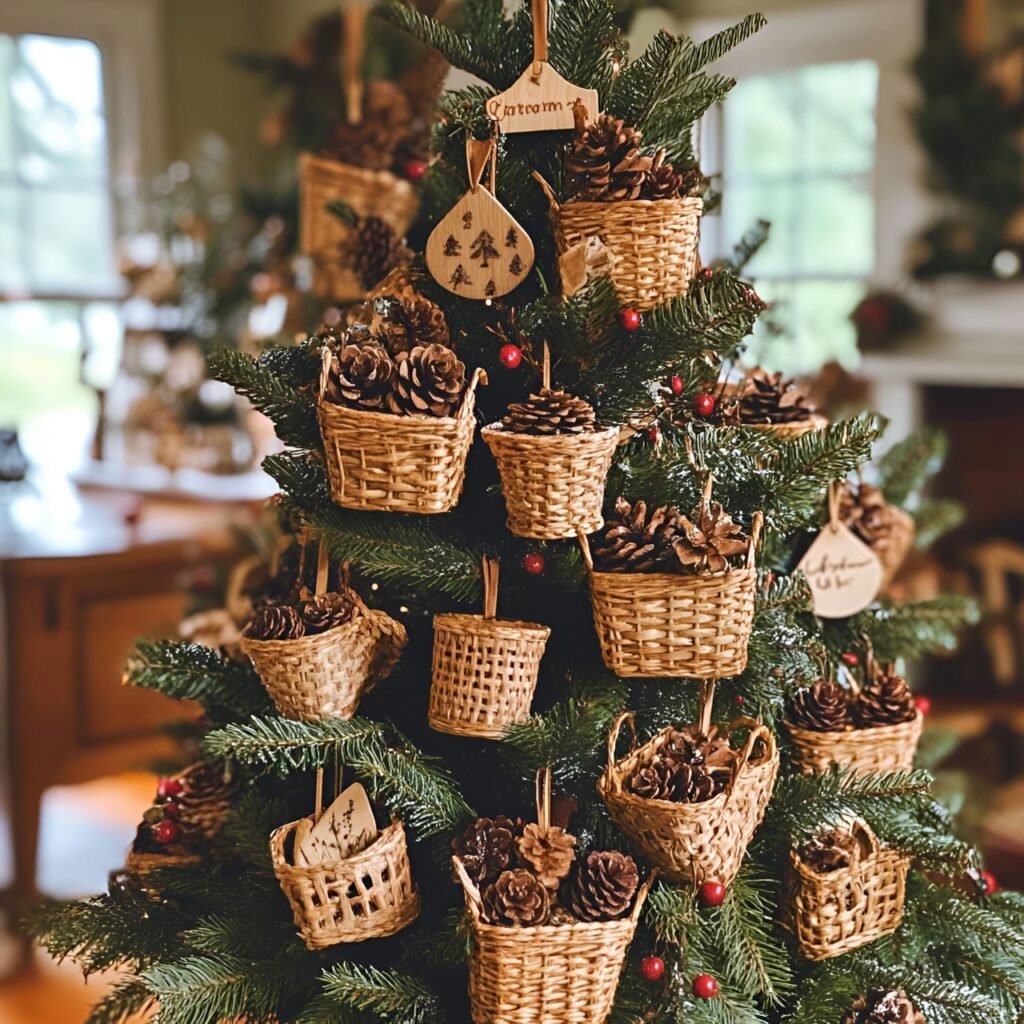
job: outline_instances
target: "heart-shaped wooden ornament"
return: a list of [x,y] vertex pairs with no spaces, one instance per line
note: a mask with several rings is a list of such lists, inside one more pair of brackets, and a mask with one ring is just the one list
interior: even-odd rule
[[875,599],[881,586],[884,573],[877,555],[842,523],[833,521],[826,525],[803,557],[798,567],[806,576],[812,592],[814,614],[824,618],[845,618],[863,610]]

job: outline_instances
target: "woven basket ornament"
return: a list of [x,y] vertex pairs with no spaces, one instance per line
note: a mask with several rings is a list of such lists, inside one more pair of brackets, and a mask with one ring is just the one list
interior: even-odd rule
[[329,352],[325,349],[318,413],[332,500],[341,507],[363,510],[428,514],[446,513],[457,504],[463,487],[466,461],[474,436],[476,386],[487,381],[484,371],[478,368],[473,374],[457,413],[451,417],[394,414],[350,408],[322,400],[329,369]]
[[[609,669],[621,677],[683,677],[697,679],[716,679],[740,675],[747,665],[747,648],[753,625],[756,583],[755,553],[762,529],[762,513],[754,514],[746,566],[707,576],[669,573],[612,573],[595,571],[588,538],[582,530],[577,532],[589,575],[594,622],[604,662]],[[704,502],[710,501],[710,475],[704,491]]]
[[911,770],[924,723],[923,715],[919,710],[914,719],[908,722],[891,725],[832,732],[823,732],[804,729],[789,722],[785,723],[794,745],[801,770],[805,774],[818,774],[826,772],[833,765],[851,769],[861,774],[888,773]]
[[653,200],[627,200],[608,202],[571,201],[560,205],[553,190],[539,174],[533,173],[548,198],[557,252],[560,257],[591,238],[599,238],[609,252],[611,259],[610,277],[622,306],[645,311],[687,294],[696,271],[700,220],[703,210],[703,200],[697,197]]
[[[394,669],[408,640],[405,627],[382,611],[369,609],[353,591],[354,611],[349,621],[323,633],[286,640],[259,640],[243,637],[239,643],[251,661],[279,713],[285,718],[313,721],[329,717],[347,719],[354,716],[361,698]],[[328,573],[328,552],[325,544],[320,543],[316,589],[318,595],[326,592]]]
[[499,564],[496,560],[483,559],[484,615],[442,614],[434,616],[434,639],[428,721],[432,729],[450,734],[492,739],[500,738],[508,727],[528,717],[541,661],[550,632],[549,627],[540,624],[496,618],[498,589]]
[[752,429],[770,433],[783,440],[795,440],[809,433],[826,428],[829,424],[827,418],[818,414],[812,414],[808,419],[800,421],[780,423],[751,423],[743,424],[744,428]]
[[[649,762],[668,741],[673,730],[668,727],[642,746],[637,746],[633,713],[620,714],[609,734],[607,767],[598,782],[598,790],[613,820],[640,853],[671,881],[701,883],[712,880],[728,886],[738,873],[748,846],[765,813],[779,770],[779,756],[774,736],[766,726],[748,718],[736,719],[728,729],[751,729],[729,788],[708,801],[693,803],[645,799],[629,791],[628,782],[640,765]],[[633,741],[629,754],[621,760],[616,759],[617,744],[622,725],[628,725]]]
[[868,944],[896,930],[902,923],[906,878],[911,860],[899,851],[883,848],[865,822],[857,820],[849,828],[857,841],[850,866],[829,872],[818,872],[802,861],[797,851],[792,850],[782,906],[786,909],[786,925],[793,933],[800,952],[807,960],[818,961],[841,955]]

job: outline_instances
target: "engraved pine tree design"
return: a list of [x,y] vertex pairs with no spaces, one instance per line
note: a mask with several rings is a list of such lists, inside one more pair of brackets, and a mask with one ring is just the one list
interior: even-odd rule
[[493,278],[490,279],[485,287],[485,297],[493,297],[496,293],[496,284]]
[[444,245],[443,254],[446,256],[456,256],[461,254],[461,245],[455,237],[450,234],[446,240]]
[[472,283],[470,278],[461,262],[456,266],[449,283],[453,288],[457,288],[462,285],[468,285]]
[[516,276],[522,275],[524,268],[523,263],[518,253],[510,261],[508,269],[510,273]]
[[472,227],[473,217],[472,211],[468,210],[462,216],[463,229],[468,230]]
[[479,260],[482,268],[490,266],[490,260],[498,257],[499,253],[494,244],[494,239],[488,230],[483,229],[472,244],[470,258]]
[[510,227],[506,235],[505,242],[505,247],[515,249],[518,245],[518,233],[515,227]]

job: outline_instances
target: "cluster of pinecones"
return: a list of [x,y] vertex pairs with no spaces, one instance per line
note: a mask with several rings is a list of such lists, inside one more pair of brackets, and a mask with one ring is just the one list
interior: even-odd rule
[[913,696],[902,676],[883,672],[855,696],[841,685],[821,678],[810,686],[799,689],[789,702],[788,719],[790,723],[800,728],[818,732],[836,732],[895,725],[911,721],[918,715]]
[[356,124],[341,118],[321,155],[341,162],[371,170],[387,170],[395,164],[397,151],[403,145],[413,126],[413,110],[408,97],[403,89],[393,82],[378,80],[367,82],[364,90],[362,116]]
[[798,854],[803,863],[817,872],[824,874],[847,868],[851,864],[857,842],[856,838],[848,831],[834,828],[825,828],[817,832],[799,847]]
[[350,621],[355,609],[353,592],[347,591],[302,598],[295,602],[283,602],[267,603],[257,607],[243,629],[242,634],[245,638],[264,641],[273,640],[291,640],[326,632]]
[[399,236],[388,222],[379,216],[373,215],[357,219],[354,230],[348,234],[343,242],[339,256],[341,265],[350,268],[355,274],[364,290],[369,291],[382,281],[397,266],[407,264],[412,256],[403,238]]
[[879,991],[871,992],[858,998],[840,1024],[926,1024],[926,1018],[915,1006],[903,990],[894,990],[886,992]]
[[673,730],[664,744],[650,759],[638,767],[628,781],[628,786],[633,793],[645,799],[692,803],[707,801],[725,791],[730,785],[736,773],[738,754],[730,745],[727,737],[720,735],[714,726],[706,736],[695,726]]
[[890,542],[898,519],[902,516],[901,510],[887,503],[880,489],[866,483],[855,485],[845,481],[839,491],[838,519],[875,551],[883,550]]
[[576,838],[557,826],[545,827],[503,817],[478,819],[451,843],[468,876],[481,890],[482,916],[489,924],[524,927],[567,924],[579,921],[606,921],[623,917],[631,910],[639,883],[638,869],[631,856],[615,851],[591,852],[584,857],[576,857]]
[[560,390],[542,388],[538,393],[530,395],[526,401],[510,404],[507,414],[502,421],[504,429],[514,433],[540,435],[579,434],[597,431],[596,414],[590,403]]
[[702,177],[696,169],[680,173],[665,161],[665,150],[659,150],[653,157],[641,154],[642,133],[620,119],[608,114],[602,114],[590,125],[585,122],[586,111],[577,104],[575,108],[576,131],[566,162],[566,176],[570,199],[591,202],[604,202],[643,199],[675,199],[692,194],[701,185]]
[[770,374],[759,368],[750,372],[737,389],[736,393],[720,404],[717,421],[725,425],[752,424],[777,424],[802,422],[808,420],[817,411],[807,403],[807,393],[796,382],[784,380],[781,373]]
[[359,409],[405,415],[452,416],[460,405],[466,388],[466,367],[448,345],[448,328],[442,311],[435,305],[417,295],[390,302],[386,315],[372,333],[365,324],[352,325],[340,341],[329,338],[339,350],[333,357],[324,397],[326,401]]
[[730,567],[730,559],[747,553],[750,540],[718,502],[711,502],[694,510],[689,517],[682,515],[675,506],[660,506],[650,509],[643,500],[631,504],[620,496],[615,503],[614,512],[607,516],[602,530],[592,543],[595,567],[598,571],[626,573],[684,573],[704,575],[722,572]]

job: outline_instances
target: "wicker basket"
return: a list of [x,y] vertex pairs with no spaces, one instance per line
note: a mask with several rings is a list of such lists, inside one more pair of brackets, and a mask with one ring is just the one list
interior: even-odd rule
[[473,1024],[604,1024],[612,1008],[622,970],[652,878],[640,888],[631,915],[620,920],[526,927],[505,927],[488,924],[482,920],[480,894],[457,857],[453,861],[463,887],[473,932],[473,946],[469,962],[469,991]]
[[353,230],[340,219],[327,211],[328,204],[337,200],[344,202],[360,217],[376,216],[387,222],[399,237],[403,237],[418,213],[419,199],[414,186],[386,171],[371,171],[310,154],[302,154],[299,159],[300,205],[300,249],[314,260],[316,293],[329,300],[341,303],[354,302],[364,297],[365,290],[353,272],[339,265],[340,250]]
[[578,528],[592,533],[603,525],[602,509],[605,483],[619,436],[619,428],[611,427],[589,433],[544,436],[520,434],[504,430],[499,422],[482,429],[482,435],[497,463],[506,504],[508,529],[515,536],[539,539],[561,539],[575,536]]
[[404,416],[354,409],[321,401],[317,407],[332,498],[339,506],[352,509],[427,514],[445,513],[456,505],[463,487],[466,461],[474,436],[475,391],[480,381],[486,383],[486,375],[479,368],[473,375],[460,408],[454,417]]
[[910,859],[898,851],[882,848],[866,823],[857,820],[849,828],[857,840],[851,866],[822,874],[805,865],[795,850],[790,852],[790,866],[782,904],[785,909],[786,925],[793,933],[801,954],[809,960],[818,961],[841,955],[868,944],[896,930],[901,925],[905,896],[905,885]]
[[[673,882],[693,882],[716,881],[728,886],[738,872],[750,841],[762,820],[779,772],[779,756],[774,736],[766,726],[743,717],[730,724],[730,732],[743,726],[751,729],[729,789],[707,801],[692,803],[645,799],[626,788],[637,767],[662,748],[673,731],[669,727],[638,748],[632,713],[620,714],[608,737],[608,764],[598,783],[598,790],[613,820],[648,861]],[[633,736],[632,750],[623,760],[616,760],[616,747],[622,724],[628,724]]]
[[783,440],[794,440],[807,434],[828,427],[829,423],[827,418],[818,414],[812,414],[808,419],[794,422],[776,423],[751,423],[743,424],[745,428],[768,432]]
[[611,280],[622,306],[644,311],[686,294],[696,273],[700,218],[703,210],[703,200],[696,197],[673,199],[602,202],[571,201],[561,205],[548,184],[535,174],[548,198],[557,251],[559,255],[591,237],[599,237],[611,255]]
[[822,732],[805,729],[787,722],[786,726],[794,745],[802,772],[806,774],[824,773],[833,765],[851,769],[862,774],[906,771],[912,768],[924,721],[923,715],[919,710],[913,720],[895,725],[833,732]]
[[180,821],[186,834],[199,837],[203,842],[212,843],[219,839],[225,821],[238,793],[239,787],[237,780],[227,778],[223,766],[208,762],[198,762],[183,770],[176,778],[183,784],[184,790],[177,799],[180,811]]
[[326,717],[350,718],[355,714],[361,697],[393,670],[407,642],[406,628],[382,611],[368,609],[354,594],[355,606],[352,618],[347,622],[323,633],[289,640],[257,640],[242,636],[242,650],[248,655],[280,714],[286,718],[313,721]]
[[432,728],[443,733],[493,739],[500,738],[508,727],[528,717],[541,661],[550,632],[549,627],[540,624],[496,619],[498,566],[495,560],[484,559],[484,615],[444,614],[434,616],[434,639],[428,721]]
[[589,574],[595,627],[606,666],[621,677],[682,677],[711,680],[739,675],[747,665],[747,648],[753,625],[756,583],[755,551],[761,528],[761,513],[756,513],[745,567],[710,576],[693,576],[664,573],[613,573],[595,572],[587,535],[579,530],[579,539]]
[[143,883],[155,872],[178,869],[188,869],[196,867],[203,863],[203,858],[197,853],[143,853],[130,848],[126,857],[125,871],[133,876]]
[[269,839],[274,872],[290,904],[299,933],[310,950],[320,950],[342,943],[353,943],[392,935],[411,924],[419,915],[421,902],[412,880],[405,831],[401,821],[394,820],[366,850],[346,859],[305,867],[293,866],[292,839],[300,823],[296,821],[277,829]]
[[887,537],[870,545],[879,559],[883,569],[883,580],[879,590],[883,592],[889,585],[902,565],[914,544],[916,529],[913,518],[904,510],[895,506],[888,506],[892,518],[892,529]]

